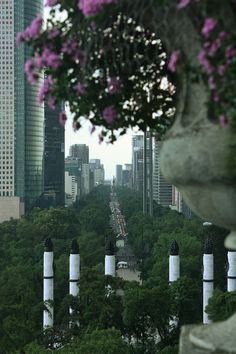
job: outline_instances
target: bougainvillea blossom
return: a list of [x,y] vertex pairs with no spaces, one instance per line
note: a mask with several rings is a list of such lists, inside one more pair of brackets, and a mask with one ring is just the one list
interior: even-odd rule
[[176,73],[177,64],[180,58],[180,50],[173,51],[171,55],[167,66],[170,71],[174,73],[175,71]]

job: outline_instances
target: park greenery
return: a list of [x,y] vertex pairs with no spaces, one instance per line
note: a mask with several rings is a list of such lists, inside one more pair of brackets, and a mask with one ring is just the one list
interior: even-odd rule
[[[138,193],[127,188],[116,188],[121,209],[127,220],[128,238],[137,258],[142,275],[142,285],[104,276],[104,253],[106,240],[115,237],[109,225],[110,217],[109,202],[110,186],[99,186],[70,208],[53,208],[46,210],[35,209],[29,214],[18,220],[11,220],[0,224],[1,243],[0,278],[0,342],[1,354],[45,354],[55,350],[60,354],[150,354],[161,353],[172,354],[177,353],[177,349],[180,326],[184,324],[202,322],[202,253],[203,243],[206,236],[214,237],[215,271],[215,284],[217,289],[209,304],[209,312],[213,320],[225,319],[236,310],[236,293],[225,293],[226,277],[225,270],[226,252],[223,246],[223,240],[228,231],[213,226],[206,230],[202,225],[202,221],[194,216],[189,220],[179,213],[154,204],[154,217],[142,214],[142,198]],[[49,237],[53,238],[55,265],[55,327],[42,333],[42,313],[44,306],[42,299],[43,241]],[[81,266],[80,295],[75,299],[68,295],[68,268],[71,239],[77,239],[80,248]],[[168,282],[168,257],[170,245],[175,238],[179,243],[181,264],[181,278],[170,286]],[[170,328],[170,319],[178,318],[178,327]],[[79,327],[73,326],[69,328],[68,324],[70,320],[79,321]],[[75,310],[71,319],[68,312],[69,305]],[[108,283],[113,290],[108,297],[106,291]],[[116,289],[123,289],[124,296],[117,295]]]

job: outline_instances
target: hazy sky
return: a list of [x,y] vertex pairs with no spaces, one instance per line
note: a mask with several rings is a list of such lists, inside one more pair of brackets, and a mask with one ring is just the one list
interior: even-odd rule
[[83,128],[76,132],[73,131],[72,126],[72,120],[68,119],[65,129],[65,155],[67,156],[69,152],[69,146],[75,144],[85,144],[89,146],[89,158],[97,158],[102,160],[100,161],[104,164],[105,170],[105,179],[111,179],[115,174],[115,165],[120,164],[131,163],[131,155],[132,147],[131,142],[133,133],[131,132],[119,138],[118,141],[113,144],[109,144],[105,143],[99,144],[98,139],[96,132],[91,135],[87,126]]

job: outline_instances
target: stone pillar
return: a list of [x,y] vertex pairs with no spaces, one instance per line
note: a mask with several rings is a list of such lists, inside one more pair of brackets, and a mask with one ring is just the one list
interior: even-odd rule
[[[76,240],[73,240],[71,244],[71,249],[69,263],[69,294],[75,297],[79,296],[79,287],[78,282],[80,278],[80,259],[79,248],[78,244]],[[68,313],[72,314],[73,312],[74,311],[70,308]]]
[[213,249],[213,245],[212,241],[208,238],[205,243],[204,247],[203,262],[203,324],[207,324],[211,323],[207,313],[205,311],[206,307],[208,304],[209,298],[211,298],[213,294],[214,286],[214,262]]
[[236,251],[234,250],[228,250],[228,264],[227,281],[227,290],[228,292],[236,290]]
[[179,252],[179,248],[178,243],[174,240],[171,245],[170,249],[169,262],[169,283],[171,283],[177,280],[180,276],[180,265]]
[[43,300],[45,304],[46,308],[43,312],[43,328],[45,329],[51,327],[53,327],[54,316],[54,312],[53,303],[51,303],[54,299],[54,281],[53,258],[53,246],[52,242],[50,238],[49,238],[45,240],[44,255],[43,276],[44,280],[43,281]]
[[105,275],[109,275],[115,277],[116,273],[116,263],[115,259],[114,246],[112,242],[110,241],[108,241],[106,245],[105,258]]

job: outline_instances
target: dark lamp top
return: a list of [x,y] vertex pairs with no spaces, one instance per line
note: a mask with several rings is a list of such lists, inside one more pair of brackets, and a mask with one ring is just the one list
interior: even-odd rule
[[114,255],[114,246],[112,242],[110,241],[109,240],[106,244],[105,254],[108,255]]
[[77,242],[77,240],[73,239],[71,243],[71,250],[70,254],[79,254],[79,246]]
[[203,253],[206,254],[213,254],[213,243],[211,239],[209,238],[207,238],[205,242],[204,247]]
[[44,251],[47,252],[52,252],[53,250],[53,244],[51,238],[47,238],[44,242]]
[[177,242],[175,241],[177,240],[173,240],[172,244],[171,242],[170,251],[170,255],[179,255],[179,247]]

